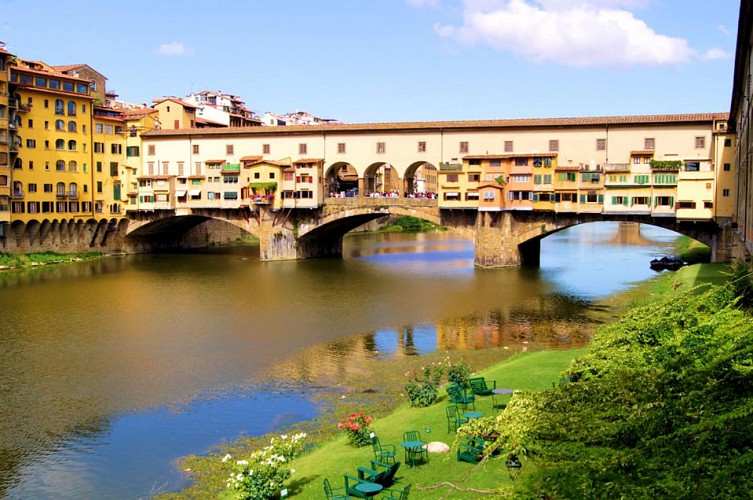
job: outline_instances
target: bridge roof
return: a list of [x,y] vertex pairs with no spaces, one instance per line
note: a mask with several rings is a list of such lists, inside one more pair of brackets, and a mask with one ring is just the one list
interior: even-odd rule
[[247,127],[227,127],[212,129],[163,129],[146,132],[142,136],[150,138],[189,136],[266,135],[300,135],[325,132],[344,133],[368,133],[378,131],[449,131],[522,128],[571,127],[622,126],[679,123],[702,122],[717,120],[727,120],[729,116],[727,112],[712,113],[617,116],[550,118],[537,118],[419,122],[402,122],[347,124],[308,125]]

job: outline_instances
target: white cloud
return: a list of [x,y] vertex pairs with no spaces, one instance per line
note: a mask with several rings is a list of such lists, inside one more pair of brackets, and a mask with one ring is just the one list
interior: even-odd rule
[[510,51],[521,57],[537,62],[552,61],[571,66],[658,65],[686,63],[698,55],[685,39],[658,34],[643,21],[635,17],[631,12],[613,7],[635,7],[647,4],[646,0],[540,0],[535,4],[528,0],[465,0],[464,23],[461,27],[435,26],[434,31],[441,36],[455,38],[465,43],[484,43],[504,51]]
[[701,55],[701,59],[706,60],[713,60],[726,59],[730,57],[730,54],[723,50],[718,48],[711,48]]
[[183,43],[175,41],[167,43],[164,43],[159,46],[157,50],[158,54],[167,56],[184,55],[188,53],[187,49]]
[[730,35],[731,33],[729,29],[725,26],[721,24],[717,26],[718,31],[726,35]]

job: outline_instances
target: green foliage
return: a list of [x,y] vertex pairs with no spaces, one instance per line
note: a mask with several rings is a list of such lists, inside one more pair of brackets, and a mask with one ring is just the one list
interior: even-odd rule
[[90,260],[101,257],[101,253],[94,252],[70,254],[62,254],[54,252],[43,252],[39,253],[19,254],[0,254],[0,267],[17,268],[29,267],[43,265]]
[[495,180],[500,186],[504,186],[505,184],[504,177],[501,175],[500,175],[496,177]]
[[[269,446],[252,453],[249,459],[236,460],[226,482],[226,489],[221,496],[222,498],[243,499],[257,499],[280,498],[283,482],[289,478],[293,471],[289,466],[289,462],[300,453],[302,445],[301,440],[306,437],[306,433],[299,433],[291,436],[281,435],[278,439],[272,438]],[[229,453],[222,460],[223,464],[232,458]]]
[[425,220],[410,216],[399,216],[394,223],[387,227],[383,230],[392,231],[415,232],[421,232],[434,231],[440,228],[440,226]]
[[448,361],[448,382],[453,383],[461,387],[468,387],[469,383],[470,367],[462,360],[452,363]]
[[711,248],[687,236],[681,236],[677,242],[677,250],[682,260],[690,264],[711,262]]
[[251,189],[254,194],[270,194],[276,192],[277,188],[277,182],[251,182],[248,187]]
[[650,162],[651,169],[654,171],[679,171],[682,165],[682,161],[678,160],[656,160],[652,159]]
[[370,435],[372,431],[370,425],[373,420],[373,418],[360,412],[358,413],[353,412],[338,423],[338,429],[346,433],[349,443],[356,447],[360,447],[365,446],[371,443],[371,439]]
[[600,329],[586,355],[574,361],[566,372],[567,382],[544,392],[517,392],[504,412],[494,417],[468,423],[461,432],[496,437],[492,445],[536,463],[535,471],[523,474],[515,486],[521,496],[552,498],[644,498],[653,496],[676,498],[746,497],[753,488],[753,477],[748,473],[753,459],[753,320],[738,308],[733,286],[713,287],[702,293],[692,289],[671,295],[667,300],[631,311],[618,322]]
[[420,375],[409,371],[405,375],[410,378],[405,386],[405,390],[409,398],[411,406],[418,407],[424,407],[432,405],[438,397],[440,383],[444,368],[439,364],[431,363],[433,364],[421,368]]
[[740,307],[746,310],[751,310],[753,307],[753,266],[749,263],[742,261],[735,261],[732,265],[729,275],[730,283],[732,289],[732,293],[738,298]]

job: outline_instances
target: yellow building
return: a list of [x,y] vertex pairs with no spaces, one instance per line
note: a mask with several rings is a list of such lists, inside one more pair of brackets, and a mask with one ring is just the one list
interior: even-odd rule
[[11,173],[10,168],[11,164],[10,159],[10,124],[9,119],[10,115],[9,100],[9,82],[10,78],[9,67],[9,61],[13,61],[13,56],[0,45],[0,238],[5,237],[5,225],[10,222]]
[[[283,204],[282,196],[278,196],[278,190],[281,186],[283,175],[283,171],[292,165],[288,162],[257,159],[243,162],[244,175],[243,180],[243,186],[240,190],[240,197],[245,205],[269,207],[273,210],[279,210]],[[224,186],[223,198],[237,196],[239,184],[235,183],[236,189],[232,190],[232,185]]]
[[127,200],[121,200],[126,204],[125,211],[138,212],[138,177],[141,171],[144,154],[141,134],[158,128],[159,123],[157,110],[151,108],[121,109],[125,127],[125,164],[121,166],[121,182],[122,188],[121,197],[125,196]]
[[12,221],[30,222],[45,219],[72,220],[84,220],[92,217],[91,131],[92,109],[89,82],[54,70],[43,63],[21,61],[10,68],[10,81],[15,88],[12,98],[15,114],[12,125],[17,129],[13,148],[18,150],[17,157],[13,163],[11,215]]
[[282,208],[319,208],[324,202],[323,164],[325,160],[318,158],[305,158],[296,161],[289,167],[284,169],[282,175]]
[[737,189],[737,178],[735,174],[736,140],[735,134],[729,133],[726,121],[719,120],[714,125],[714,159],[713,164],[716,174],[716,178],[714,202],[714,209],[717,219],[732,219],[735,214],[735,196]]
[[153,101],[154,103],[153,107],[158,113],[160,128],[165,130],[174,129],[196,128],[196,111],[198,107],[175,97],[165,97]]

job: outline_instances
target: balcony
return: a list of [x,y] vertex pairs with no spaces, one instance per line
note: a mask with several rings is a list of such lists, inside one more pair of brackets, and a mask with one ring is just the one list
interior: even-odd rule
[[73,200],[75,200],[79,199],[79,195],[78,192],[74,192],[72,191],[68,193],[68,199]]
[[58,191],[56,194],[56,198],[59,199],[66,199],[67,197],[67,193],[63,191]]
[[9,108],[15,109],[18,108],[18,103],[19,105],[18,99],[13,98],[9,98],[11,99],[8,99],[8,104]]
[[222,165],[222,168],[221,173],[224,174],[239,174],[240,172],[240,164],[229,164],[227,163]]
[[23,112],[25,113],[30,111],[32,106],[32,105],[28,103],[26,104],[19,104],[18,107],[18,112]]
[[603,166],[604,172],[630,172],[631,168],[629,163],[604,163]]
[[442,171],[462,171],[462,164],[460,163],[452,163],[444,162],[439,164],[439,170]]

